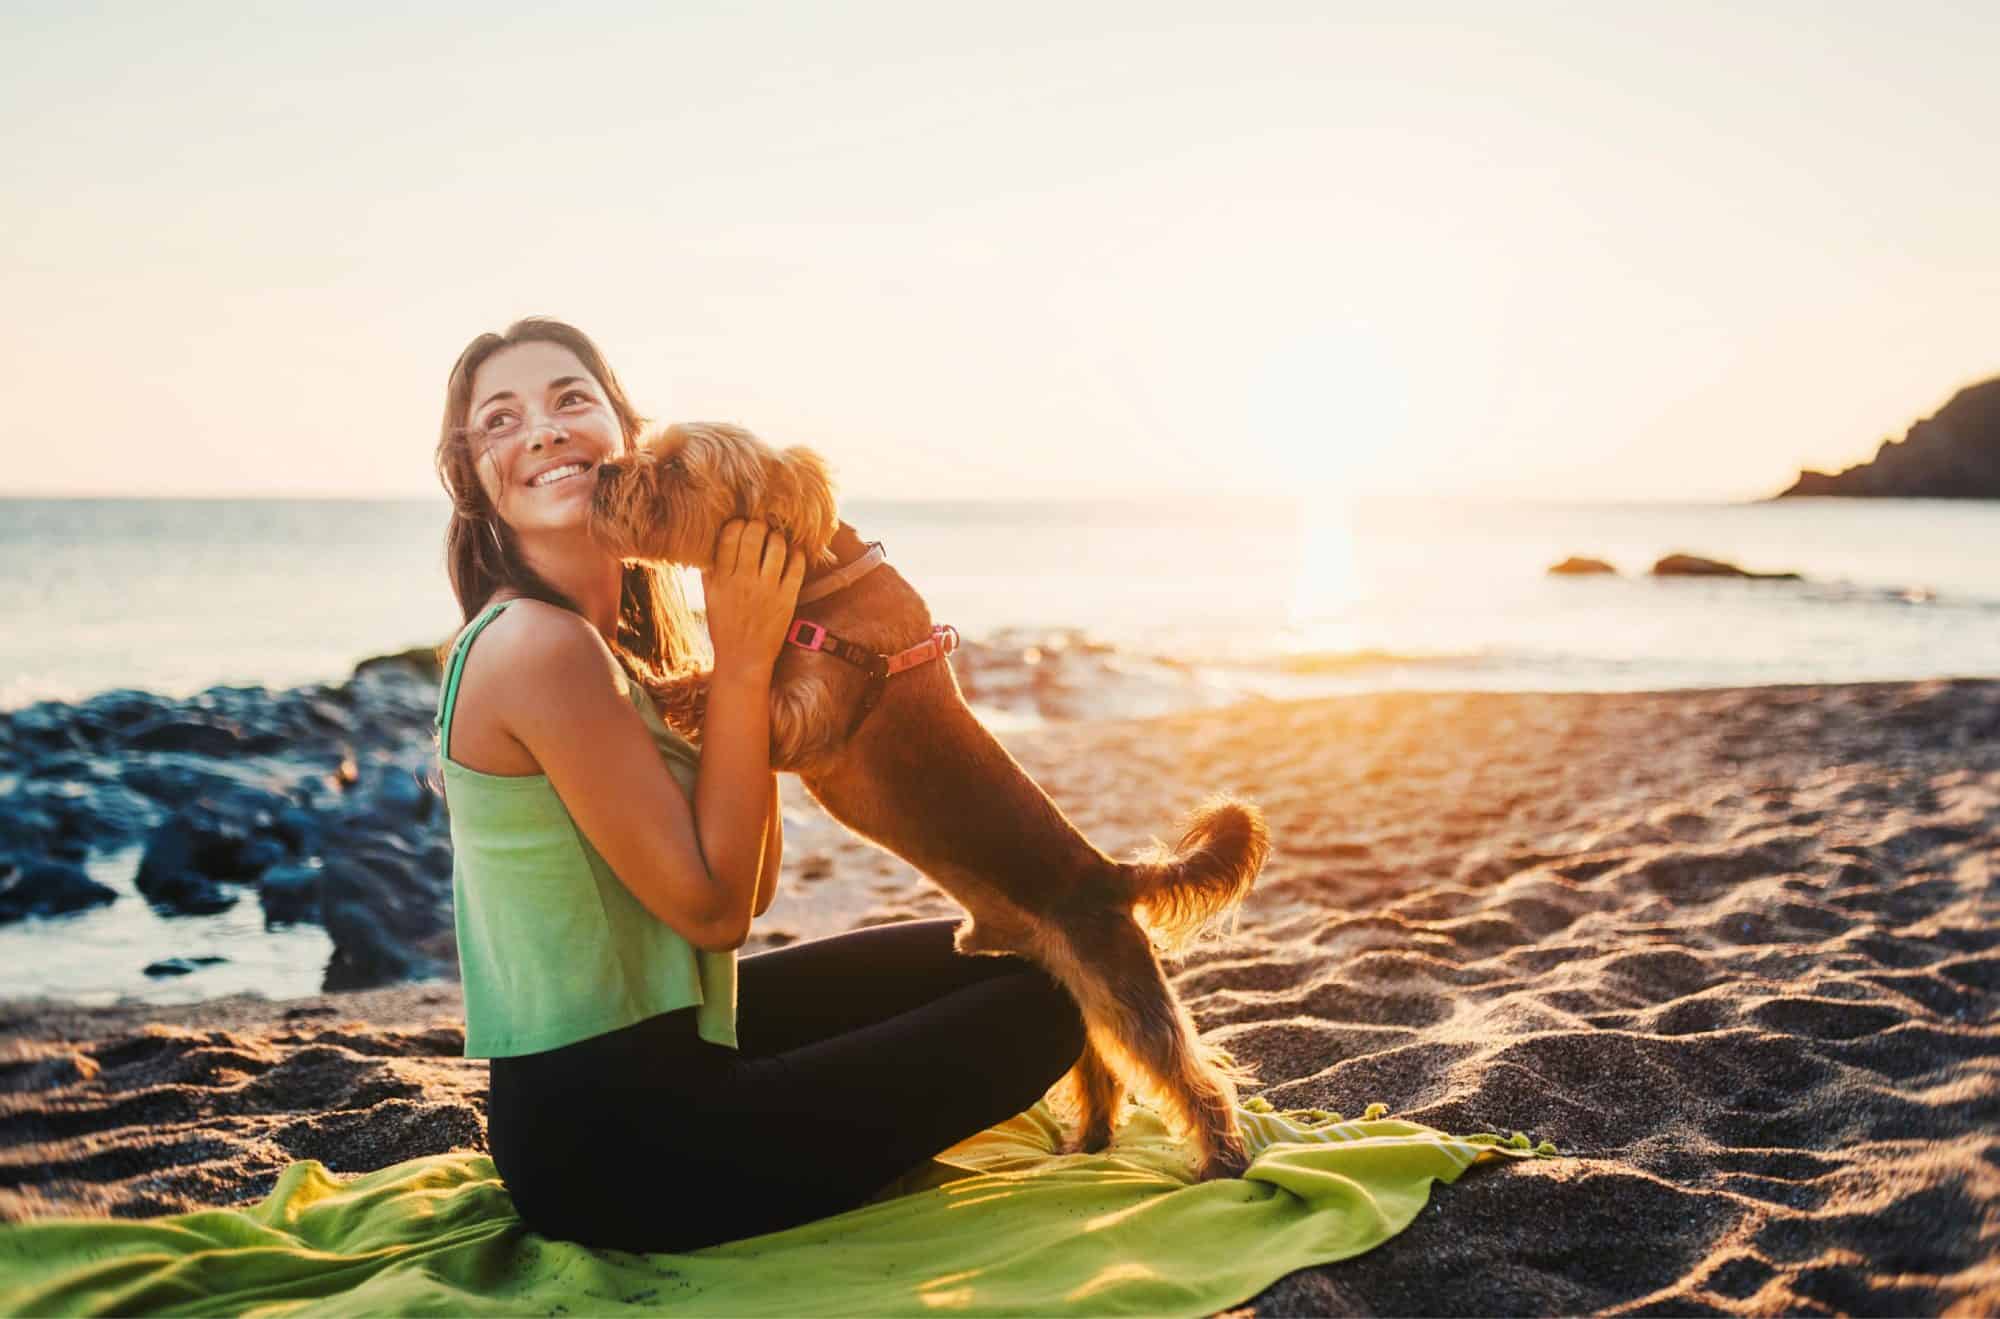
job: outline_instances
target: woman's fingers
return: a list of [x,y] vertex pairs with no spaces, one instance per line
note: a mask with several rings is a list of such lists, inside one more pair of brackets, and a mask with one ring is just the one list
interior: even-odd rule
[[763,543],[761,559],[759,565],[760,574],[765,580],[776,584],[781,578],[784,571],[789,547],[783,535],[774,530],[768,534]]
[[756,574],[760,572],[768,531],[767,524],[760,519],[739,519],[726,521],[717,537],[716,562],[717,571],[731,574],[745,572]]
[[753,576],[775,587],[790,587],[802,581],[805,564],[804,552],[791,547],[783,534],[759,519],[734,519],[724,525],[718,537],[715,569],[719,574]]
[[758,518],[745,521],[736,564],[737,571],[754,576],[761,572],[761,563],[768,532],[767,524]]
[[736,570],[738,556],[747,523],[741,519],[733,519],[724,523],[718,536],[714,562],[717,570],[726,573]]

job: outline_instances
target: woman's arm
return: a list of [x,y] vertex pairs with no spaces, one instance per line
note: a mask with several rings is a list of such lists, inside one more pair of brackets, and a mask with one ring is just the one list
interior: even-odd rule
[[497,667],[487,710],[540,767],[580,829],[629,891],[656,917],[702,949],[736,948],[747,934],[748,887],[732,892],[729,875],[716,871],[707,859],[688,797],[670,775],[650,734],[634,714],[619,664],[592,625],[572,612],[534,601],[520,601],[488,628],[466,663]]
[[771,775],[771,788],[768,821],[765,833],[764,850],[753,908],[753,917],[760,917],[769,909],[775,897],[782,856],[782,825],[781,802],[777,775]]
[[803,574],[803,557],[758,523],[735,521],[726,526],[718,543],[718,566],[704,577],[717,664],[709,685],[702,758],[691,803],[672,779],[643,723],[634,718],[622,669],[590,623],[567,610],[524,600],[491,626],[467,664],[502,665],[508,681],[494,685],[502,728],[535,760],[580,828],[623,884],[656,916],[701,949],[736,949],[747,939],[765,849],[770,795],[769,678]]
[[742,937],[747,938],[750,921],[768,905],[764,870],[775,804],[775,782],[770,763],[770,687],[773,670],[803,574],[804,556],[759,521],[727,523],[718,539],[715,564],[702,575],[715,663],[709,682],[702,740],[702,763],[695,787],[695,816],[707,865],[732,895],[739,895]]

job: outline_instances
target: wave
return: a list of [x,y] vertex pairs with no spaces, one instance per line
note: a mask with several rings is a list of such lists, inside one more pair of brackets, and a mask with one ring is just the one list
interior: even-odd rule
[[1286,699],[1351,689],[1353,682],[1368,685],[1420,670],[1433,674],[1447,669],[1467,674],[1493,659],[1485,654],[1406,653],[1376,648],[1292,652],[1168,653],[1144,644],[1115,642],[1082,629],[1004,629],[966,640],[952,663],[967,700],[990,722],[1013,728],[1048,721],[1146,717],[1224,706],[1254,699]]
[[1298,674],[1346,674],[1381,668],[1462,668],[1480,666],[1492,658],[1488,653],[1422,653],[1363,648],[1361,649],[1288,653],[1276,657],[1266,663],[1284,672]]

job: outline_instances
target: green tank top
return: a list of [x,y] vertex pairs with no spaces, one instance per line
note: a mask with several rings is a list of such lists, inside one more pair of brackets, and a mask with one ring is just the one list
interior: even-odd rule
[[[699,950],[649,911],[618,878],[576,824],[546,775],[496,776],[462,766],[449,757],[451,723],[465,657],[480,632],[511,602],[501,600],[481,612],[448,654],[436,723],[454,856],[452,888],[466,1020],[465,1057],[492,1058],[543,1051],[620,1028],[658,1014],[698,1004],[697,1033],[710,1042],[735,1048],[736,970],[734,953]],[[700,757],[696,748],[666,725],[643,687],[632,682],[632,700],[675,780],[691,800]]]

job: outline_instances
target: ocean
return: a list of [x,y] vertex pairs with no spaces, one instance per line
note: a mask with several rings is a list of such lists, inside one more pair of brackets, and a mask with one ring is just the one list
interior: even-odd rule
[[[1168,660],[1214,692],[1283,695],[1403,688],[1612,690],[1897,679],[2000,673],[2000,504],[1804,499],[1764,504],[1543,504],[1381,499],[1352,502],[1226,500],[1155,503],[852,502],[846,514],[966,637],[1026,646],[1045,636],[1092,639],[1135,663]],[[444,639],[460,621],[441,566],[442,501],[0,500],[0,710],[124,686],[183,696],[214,684],[283,686],[345,677],[360,658]],[[1799,571],[1804,582],[1661,580],[1644,575],[1657,557],[1677,550],[1728,560],[1758,571]],[[1622,571],[1616,578],[1549,578],[1546,567],[1571,553],[1604,558]]]
[[[1357,503],[1212,501],[1159,504],[962,502],[850,504],[847,514],[929,598],[935,616],[1012,658],[1011,673],[1062,646],[1088,662],[1064,668],[1063,713],[1139,715],[1244,698],[1395,689],[1626,690],[2000,675],[2000,504],[1810,500],[1748,505],[1552,505],[1374,499]],[[442,502],[0,500],[0,710],[131,687],[182,697],[216,684],[281,686],[346,678],[362,657],[439,642],[459,625],[441,565]],[[265,927],[254,899],[216,916],[187,917],[155,910],[135,889],[140,847],[92,853],[85,869],[121,895],[112,905],[0,926],[0,997],[40,993],[79,1002],[182,1002],[245,989],[282,999],[316,992],[333,945],[317,923]],[[1650,579],[1646,568],[1676,550],[1804,576],[1801,582]],[[1621,570],[1617,577],[1550,578],[1547,566],[1571,554],[1603,557]],[[164,956],[223,958],[182,977],[148,977],[142,968]],[[980,705],[996,724],[1049,717],[1044,706]]]

